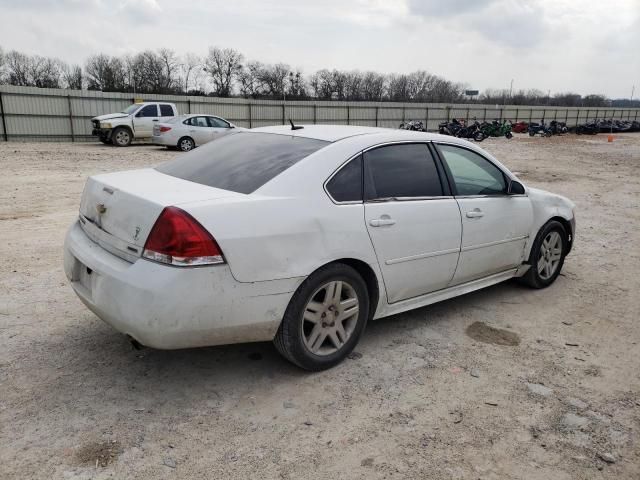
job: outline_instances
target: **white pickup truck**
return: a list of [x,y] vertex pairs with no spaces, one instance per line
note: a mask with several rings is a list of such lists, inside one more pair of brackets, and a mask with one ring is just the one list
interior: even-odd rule
[[92,118],[92,135],[98,136],[101,142],[107,144],[111,143],[117,146],[129,146],[134,139],[150,139],[153,135],[153,128],[156,123],[178,115],[176,104],[163,102],[145,102],[141,103],[134,103],[121,112],[97,116]]

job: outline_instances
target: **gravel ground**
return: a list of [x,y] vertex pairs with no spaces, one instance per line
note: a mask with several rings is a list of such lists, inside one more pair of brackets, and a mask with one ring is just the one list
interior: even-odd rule
[[350,478],[523,479],[640,479],[640,321],[640,246],[640,135],[626,134],[607,144],[606,136],[585,137],[489,139],[481,145],[501,159],[528,184],[563,194],[577,202],[577,242],[556,284],[539,292],[509,282],[459,298],[371,323],[352,357],[331,371],[308,374],[281,360],[270,343],[175,351],[133,350],[125,338],[91,314],[74,295],[62,271],[62,245],[66,228],[74,221],[84,180],[90,174],[152,165],[176,155],[149,145],[121,149],[94,144],[0,143],[0,411],[0,478],[50,478],[240,478],[327,479]]

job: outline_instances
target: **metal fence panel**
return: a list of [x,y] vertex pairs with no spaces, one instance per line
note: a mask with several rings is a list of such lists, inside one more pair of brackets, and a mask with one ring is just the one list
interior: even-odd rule
[[67,140],[79,141],[92,139],[90,118],[98,115],[122,111],[134,101],[165,101],[175,103],[180,114],[195,113],[205,113],[221,116],[239,126],[251,128],[287,123],[290,118],[296,123],[316,124],[345,124],[397,128],[402,121],[422,120],[429,131],[436,131],[439,123],[455,118],[468,120],[489,121],[500,118],[515,121],[550,121],[554,119],[567,122],[570,127],[590,119],[606,118],[638,120],[640,109],[586,108],[498,105],[464,104],[453,105],[386,102],[371,102],[252,100],[237,98],[224,98],[61,90],[0,85],[0,140]]

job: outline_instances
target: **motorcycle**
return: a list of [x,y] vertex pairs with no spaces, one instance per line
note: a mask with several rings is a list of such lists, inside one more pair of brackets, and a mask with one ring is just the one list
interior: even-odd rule
[[579,135],[587,134],[590,135],[595,135],[599,133],[599,126],[595,120],[590,122],[586,122],[583,124],[576,126],[576,134]]
[[532,122],[529,126],[528,131],[528,135],[532,137],[538,134],[542,136],[549,137],[553,134],[550,129],[544,122],[543,120],[539,123]]
[[528,123],[523,121],[519,121],[512,125],[512,131],[516,133],[527,133],[529,124]]
[[513,138],[511,121],[505,120],[501,123],[497,120],[493,120],[491,123],[485,122],[479,126],[485,137],[497,137],[504,136],[508,139]]
[[444,121],[439,124],[439,133],[445,135],[453,136],[457,136],[459,130],[464,127],[464,120],[459,120],[455,118],[450,122]]
[[401,123],[399,127],[401,129],[416,131],[426,132],[427,131],[422,121],[410,120],[411,121]]
[[443,122],[439,124],[439,134],[454,136],[460,138],[472,139],[479,142],[485,139],[485,134],[481,131],[479,122],[474,119],[474,123],[468,126],[466,124],[465,120],[461,119],[459,120],[454,118],[451,122]]
[[550,122],[549,127],[550,130],[553,135],[557,135],[564,134],[568,132],[568,129],[565,122],[561,122],[554,120]]

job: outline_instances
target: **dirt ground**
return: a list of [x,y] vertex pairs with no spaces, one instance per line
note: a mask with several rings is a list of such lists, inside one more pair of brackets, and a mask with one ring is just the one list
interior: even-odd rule
[[270,343],[175,351],[133,350],[127,340],[89,312],[74,295],[61,268],[64,232],[75,219],[83,183],[89,174],[154,165],[177,154],[146,145],[121,149],[96,144],[0,143],[0,478],[137,479],[191,478],[286,479],[408,478],[415,479],[640,479],[640,152],[640,134],[626,134],[607,144],[606,136],[585,137],[490,139],[481,143],[530,185],[563,194],[576,201],[578,230],[575,247],[555,285],[537,292],[510,282],[462,297],[371,323],[352,357],[332,370],[314,374],[303,372],[280,358]]

